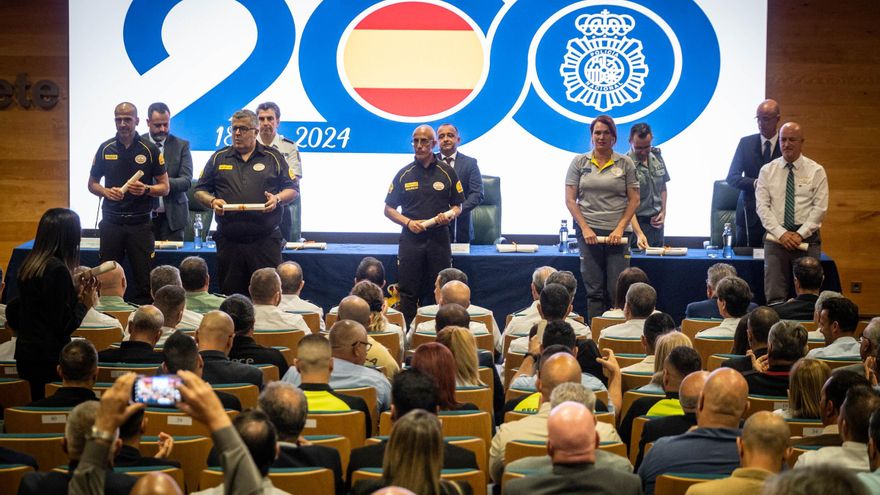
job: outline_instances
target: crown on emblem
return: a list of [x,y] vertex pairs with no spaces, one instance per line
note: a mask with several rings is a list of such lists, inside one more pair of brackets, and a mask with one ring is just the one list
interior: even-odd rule
[[607,9],[603,9],[599,14],[585,14],[578,16],[575,22],[575,27],[587,36],[622,36],[632,30],[635,26],[635,21],[633,17],[628,15],[611,14]]

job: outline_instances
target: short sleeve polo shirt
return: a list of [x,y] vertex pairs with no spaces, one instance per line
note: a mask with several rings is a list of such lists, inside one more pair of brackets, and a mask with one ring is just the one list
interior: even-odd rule
[[463,188],[453,168],[435,158],[426,168],[417,162],[412,162],[397,173],[390,186],[385,201],[387,205],[393,208],[401,207],[403,215],[413,219],[421,220],[431,218],[455,205],[459,205],[464,201]]
[[662,208],[662,199],[661,194],[665,188],[665,184],[671,180],[663,159],[653,152],[649,153],[647,164],[636,161],[635,153],[631,151],[626,155],[631,158],[636,165],[636,173],[640,189],[640,206],[636,211],[636,215],[641,216],[653,216],[659,213]]
[[[607,230],[614,230],[628,204],[627,192],[629,188],[639,189],[639,184],[636,176],[635,167],[631,159],[624,155],[613,153],[610,161],[604,164],[599,164],[593,159],[592,152],[577,156],[573,159],[566,175],[566,186],[577,186],[577,199],[582,214],[590,227]],[[631,227],[627,226],[626,230],[631,232]]]
[[[136,134],[132,144],[127,148],[115,137],[101,144],[96,153],[90,171],[91,177],[100,180],[103,176],[105,188],[122,187],[139,169],[144,174],[139,180],[143,183],[149,185],[155,184],[155,177],[167,174],[164,159],[154,144]],[[101,208],[106,215],[133,215],[149,213],[152,209],[152,197],[146,195],[136,196],[127,192],[121,201],[104,201]]]

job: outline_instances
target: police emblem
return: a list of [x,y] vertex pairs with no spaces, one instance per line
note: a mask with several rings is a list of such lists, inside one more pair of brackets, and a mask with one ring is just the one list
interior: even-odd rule
[[567,42],[567,51],[559,70],[566,88],[566,96],[569,101],[582,104],[603,112],[625,104],[639,101],[642,95],[641,91],[649,71],[642,49],[642,41],[624,36],[636,26],[633,16],[613,14],[605,9],[598,14],[584,14],[576,18],[575,25],[585,36],[571,39]]
[[142,165],[147,162],[147,158],[144,154],[140,154],[136,156],[134,160],[137,164]]

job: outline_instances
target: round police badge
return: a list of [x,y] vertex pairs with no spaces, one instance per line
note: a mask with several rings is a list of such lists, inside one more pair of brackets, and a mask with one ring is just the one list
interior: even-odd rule
[[614,177],[619,177],[623,175],[623,170],[619,167],[616,166],[612,168],[611,173]]
[[442,182],[438,181],[433,183],[433,188],[438,191],[441,191],[445,189],[445,185]]
[[261,163],[258,163],[253,165],[253,170],[257,172],[260,172],[264,170],[265,169],[265,165]]
[[136,156],[134,160],[137,164],[142,165],[146,163],[147,159],[146,155],[141,154]]

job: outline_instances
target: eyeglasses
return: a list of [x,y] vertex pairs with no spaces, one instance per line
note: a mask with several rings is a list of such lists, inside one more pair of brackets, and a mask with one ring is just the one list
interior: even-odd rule
[[432,144],[433,140],[425,138],[414,138],[411,142],[413,146],[417,146],[428,145]]
[[231,129],[233,133],[239,133],[243,134],[253,130],[256,130],[256,128],[244,126],[232,126]]
[[369,342],[361,341],[357,341],[353,343],[352,343],[351,347],[354,349],[359,345],[363,345],[365,346],[365,350],[368,351],[372,348],[372,344]]

